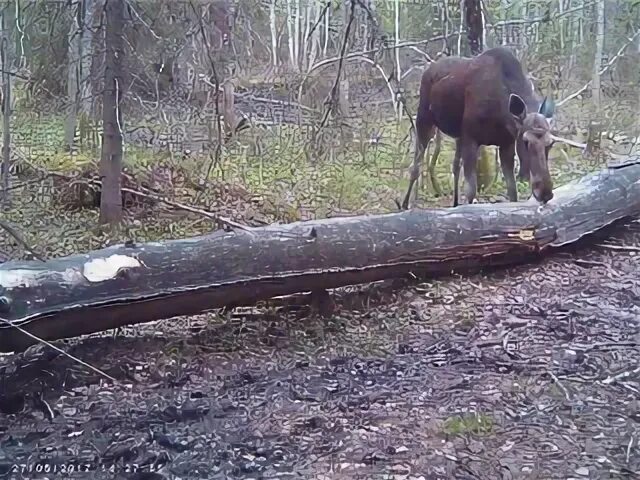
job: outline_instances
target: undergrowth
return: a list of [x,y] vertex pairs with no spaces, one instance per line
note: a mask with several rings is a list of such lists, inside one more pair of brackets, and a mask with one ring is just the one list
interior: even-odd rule
[[[250,223],[252,218],[260,218],[261,223],[286,222],[356,213],[382,213],[396,210],[395,201],[402,199],[408,185],[408,169],[413,155],[408,122],[390,122],[378,127],[379,141],[373,143],[364,132],[354,132],[333,140],[334,148],[319,151],[312,147],[298,127],[283,125],[267,131],[256,129],[245,132],[222,150],[218,158],[211,152],[196,152],[186,155],[181,152],[157,151],[130,145],[125,146],[125,166],[136,178],[142,177],[161,164],[173,171],[178,171],[193,182],[172,184],[171,197],[177,201]],[[217,227],[211,220],[191,214],[154,207],[153,211],[129,213],[120,232],[113,239],[98,226],[98,211],[89,209],[71,210],[55,203],[50,179],[31,184],[26,178],[13,178],[12,204],[3,217],[21,230],[29,243],[48,256],[58,256],[99,248],[110,243],[128,240],[145,241],[183,237],[205,233]],[[69,154],[64,144],[63,118],[57,117],[37,118],[24,116],[13,121],[13,137],[19,154],[38,168],[73,175],[83,171],[97,171],[100,153],[98,147]],[[445,137],[436,172],[445,197],[435,198],[422,181],[417,206],[449,206],[451,202],[451,159],[453,155],[453,143]],[[552,171],[556,185],[560,185],[593,169],[580,160],[559,152],[559,146],[553,148]],[[501,172],[487,191],[480,193],[480,201],[499,201],[506,197]],[[21,256],[25,253],[13,240],[5,238],[0,250],[9,256]],[[528,185],[519,183],[520,200],[529,197]],[[205,187],[199,193],[189,186],[199,183]],[[427,178],[425,165],[423,179]]]

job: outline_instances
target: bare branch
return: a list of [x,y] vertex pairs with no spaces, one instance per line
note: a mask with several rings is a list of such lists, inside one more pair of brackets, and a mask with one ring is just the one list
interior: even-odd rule
[[[637,30],[632,37],[628,38],[628,40],[618,51],[607,63],[598,73],[599,76],[607,72],[625,52],[628,47],[633,44],[636,39],[640,34],[640,30]],[[577,97],[587,90],[592,84],[592,80],[589,80],[583,87],[578,90],[557,103],[556,106],[561,106],[571,100]]]

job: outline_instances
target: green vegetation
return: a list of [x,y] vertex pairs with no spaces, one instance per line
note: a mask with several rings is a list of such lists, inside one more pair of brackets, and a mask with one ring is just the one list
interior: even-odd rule
[[446,419],[443,426],[443,432],[448,435],[455,436],[459,436],[471,434],[476,435],[487,435],[492,433],[494,426],[494,419],[490,416],[482,414],[467,414],[460,416],[453,416]]
[[[306,140],[307,135],[296,126],[284,125],[265,131],[257,128],[246,132],[222,151],[217,162],[212,151],[189,156],[125,145],[125,166],[138,183],[146,181],[157,166],[169,169],[174,179],[167,191],[173,200],[251,224],[252,219],[286,222],[352,213],[380,213],[396,210],[395,199],[400,199],[408,185],[408,167],[412,159],[412,147],[409,135],[409,122],[389,122],[378,129],[382,137],[377,146],[358,133],[338,138],[334,149],[319,152]],[[30,177],[14,179],[12,208],[4,214],[5,218],[21,228],[30,243],[50,257],[103,247],[109,243],[109,236],[98,227],[97,210],[68,208],[75,203],[70,190],[60,191],[62,183],[49,178],[42,183],[29,183]],[[13,124],[13,136],[17,153],[39,169],[75,176],[82,172],[97,174],[100,148],[87,149],[71,154],[65,149],[63,118],[18,115]],[[129,238],[140,241],[174,238],[205,233],[216,227],[208,219],[157,206],[130,209],[117,242]],[[449,206],[451,201],[451,159],[453,155],[453,143],[445,137],[436,172],[446,196],[436,199],[424,183],[420,190],[418,206]],[[557,185],[585,174],[584,164],[558,153],[552,161]],[[503,179],[498,175],[497,180],[480,197],[481,201],[489,201],[505,192]],[[212,166],[204,191],[197,192],[194,187],[204,179],[211,162]],[[519,188],[522,199],[528,195],[528,185],[522,183]],[[7,253],[17,247],[8,243],[1,249]]]

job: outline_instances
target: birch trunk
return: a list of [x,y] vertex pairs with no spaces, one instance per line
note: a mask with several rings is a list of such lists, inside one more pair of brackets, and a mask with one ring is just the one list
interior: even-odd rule
[[605,4],[604,0],[598,0],[596,7],[596,25],[597,29],[596,38],[595,52],[592,83],[592,98],[597,110],[601,110],[601,81],[599,72],[602,66],[602,59],[604,46],[605,24]]
[[296,0],[296,9],[294,21],[294,52],[295,58],[296,70],[299,70],[300,62],[300,33],[301,11],[301,0]]
[[331,6],[329,6],[326,11],[324,19],[324,41],[323,48],[322,53],[323,51],[323,58],[327,57],[328,46],[329,40],[329,32],[331,8]]
[[65,143],[71,152],[72,148],[73,150],[79,105],[79,81],[82,55],[81,50],[82,46],[81,41],[81,22],[80,18],[84,2],[80,1],[76,5],[72,15],[72,20],[68,35],[68,54],[67,77],[67,92],[69,104],[65,126]]
[[[313,22],[313,25],[318,25],[314,30],[311,36],[311,46],[307,66],[308,71],[315,63],[318,53],[319,47],[320,49],[321,33],[320,27],[317,23],[321,20],[320,16],[323,11],[323,5],[320,3],[315,3],[314,6],[315,10],[315,14]],[[328,10],[325,14],[328,15]]]
[[287,10],[287,24],[288,42],[290,61],[291,66],[294,70],[297,70],[297,64],[295,52],[294,37],[294,28],[293,23],[291,3],[294,0],[287,0],[286,8]]
[[[396,82],[396,88],[399,89],[400,87],[402,76],[400,61],[400,49],[396,46],[401,42],[399,41],[400,35],[400,0],[395,0],[394,17],[394,47],[395,60]],[[403,111],[402,104],[397,97],[395,100],[395,108],[398,121],[401,120]]]
[[276,7],[276,0],[271,0],[269,9],[270,17],[271,46],[272,52],[272,64],[275,69],[278,65],[278,48],[277,31],[275,5]]

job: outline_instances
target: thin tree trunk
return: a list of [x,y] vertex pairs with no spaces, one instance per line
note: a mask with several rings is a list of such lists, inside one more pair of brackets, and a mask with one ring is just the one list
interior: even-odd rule
[[93,117],[93,92],[91,80],[93,34],[92,30],[96,15],[96,11],[100,4],[95,0],[83,0],[82,3],[83,8],[81,20],[81,63],[79,84],[80,86],[79,110],[82,115],[89,117]]
[[296,10],[294,28],[294,51],[296,67],[296,70],[299,70],[300,60],[300,33],[301,11],[301,0],[296,0]]
[[565,47],[565,36],[564,25],[565,21],[562,15],[564,12],[564,0],[558,0],[558,14],[562,16],[558,20],[559,33],[559,37],[560,49],[561,55],[564,55]]
[[270,19],[271,42],[272,54],[272,64],[275,69],[278,65],[278,50],[277,31],[275,7],[276,5],[276,0],[272,0],[269,7]]
[[124,44],[123,40],[125,0],[106,0],[106,26],[105,45],[106,49],[105,68],[105,81],[103,99],[103,136],[101,162],[100,166],[102,181],[100,217],[100,223],[108,223],[113,225],[119,223],[122,219],[121,175],[123,158],[122,117],[121,104],[125,86],[123,75]]
[[458,36],[457,43],[457,55],[460,56],[462,55],[462,34],[464,26],[464,13],[465,9],[464,8],[465,0],[460,0],[459,8],[460,12],[460,20]]
[[0,27],[2,31],[0,50],[0,59],[2,71],[2,103],[3,125],[3,140],[2,183],[3,189],[2,194],[3,206],[8,207],[10,200],[9,188],[10,184],[11,136],[11,127],[12,83],[13,79],[11,75],[12,57],[12,44],[8,26],[11,22],[10,13],[13,9],[7,6],[0,13]]
[[330,22],[331,6],[329,6],[325,14],[324,21],[324,38],[323,51],[322,49],[323,54],[323,58],[327,57],[328,46],[329,40],[329,31]]
[[[394,44],[396,48],[394,48],[395,58],[396,84],[396,88],[399,89],[401,84],[402,74],[400,62],[400,50],[397,46],[400,42],[400,0],[395,0],[394,17]],[[401,102],[397,98],[396,101],[395,108],[398,121],[401,120],[403,111]]]
[[287,6],[287,24],[288,42],[290,61],[290,63],[295,72],[297,69],[297,64],[295,52],[294,37],[294,30],[292,14],[291,3],[293,0],[287,0],[286,8]]
[[80,94],[79,81],[81,65],[82,51],[82,37],[81,17],[83,6],[83,1],[77,3],[72,15],[72,20],[68,35],[68,54],[67,77],[67,91],[69,104],[65,126],[65,143],[71,152],[73,148],[79,107],[79,98]]
[[467,36],[471,53],[474,56],[482,52],[483,48],[483,35],[484,27],[482,9],[480,0],[464,0],[464,14],[467,31]]
[[[311,47],[307,65],[307,71],[313,66],[317,57],[319,48],[320,48],[321,34],[320,28],[321,27],[317,26],[311,35]],[[313,22],[313,25],[317,25],[320,20],[321,20],[320,16],[323,11],[323,7],[321,3],[315,3],[314,6],[315,10],[315,14]],[[328,12],[325,13],[328,15]]]
[[596,25],[597,29],[593,72],[592,85],[592,95],[593,101],[597,109],[600,110],[601,106],[601,85],[599,72],[602,66],[602,61],[604,45],[605,25],[605,4],[604,0],[598,0],[596,7]]
[[[502,13],[503,17],[502,18],[505,23],[508,19],[507,9],[508,5],[508,0],[501,0]],[[502,46],[506,45],[507,41],[507,26],[503,24],[501,31],[501,35],[500,42]]]

